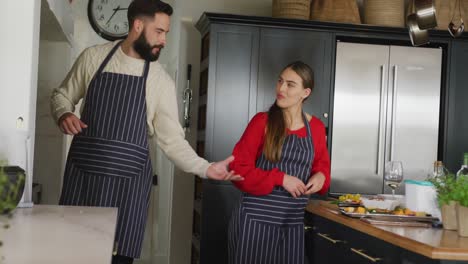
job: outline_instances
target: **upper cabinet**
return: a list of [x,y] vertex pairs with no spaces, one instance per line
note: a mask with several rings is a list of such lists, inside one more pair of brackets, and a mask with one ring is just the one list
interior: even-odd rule
[[446,156],[445,158],[446,164],[450,171],[455,172],[459,169],[463,160],[463,153],[468,151],[468,66],[468,41],[461,40],[459,41],[452,41],[449,64],[447,66],[449,85],[448,98],[446,108],[447,108],[446,137]]
[[210,34],[208,65],[202,66],[202,72],[208,70],[207,96],[205,134],[205,157],[209,160],[221,160],[230,155],[235,144],[239,139],[250,118],[256,113],[255,100],[257,84],[259,29],[255,27],[227,25],[213,25]]
[[210,40],[207,48],[205,43],[202,58],[201,79],[206,79],[207,83],[206,106],[202,105],[201,109],[206,118],[199,118],[206,121],[203,125],[206,158],[210,160],[220,160],[230,155],[235,144],[238,141],[249,121],[257,112],[266,111],[275,100],[276,95],[275,88],[281,70],[290,63],[299,60],[304,61],[314,70],[315,86],[311,97],[305,103],[305,111],[316,116],[328,126],[329,93],[331,85],[332,47],[332,34],[323,32],[316,32],[287,29],[282,30],[263,28],[256,26],[212,24],[209,29],[209,39],[206,34],[204,38]]
[[327,127],[328,123],[329,95],[331,82],[332,48],[332,33],[288,29],[274,29],[266,28],[261,30],[260,35],[260,43],[258,75],[257,111],[267,111],[270,106],[275,102],[276,95],[275,86],[282,69],[287,65],[292,62],[300,60],[308,64],[314,72],[315,86],[311,95],[304,103],[304,111],[308,113],[316,116],[324,122]]

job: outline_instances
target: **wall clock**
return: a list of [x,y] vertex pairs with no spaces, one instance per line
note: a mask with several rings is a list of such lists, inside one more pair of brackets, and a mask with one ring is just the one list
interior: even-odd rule
[[128,7],[132,0],[89,0],[88,5],[88,17],[91,25],[98,35],[107,40],[113,41],[113,40],[125,38],[128,34],[129,26],[127,18],[127,11]]

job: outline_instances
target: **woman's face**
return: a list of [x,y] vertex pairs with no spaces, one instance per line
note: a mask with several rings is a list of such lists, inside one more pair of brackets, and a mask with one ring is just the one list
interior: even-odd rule
[[302,105],[303,100],[310,95],[311,89],[303,86],[303,82],[300,76],[290,68],[286,68],[281,74],[278,79],[276,86],[276,103],[279,107],[284,109],[298,106]]

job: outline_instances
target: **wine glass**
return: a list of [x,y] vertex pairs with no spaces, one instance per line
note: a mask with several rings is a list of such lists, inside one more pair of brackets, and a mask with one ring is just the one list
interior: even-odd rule
[[386,163],[384,176],[385,184],[391,188],[392,190],[392,198],[395,199],[395,190],[400,184],[403,180],[403,169],[402,162],[400,161],[390,161]]

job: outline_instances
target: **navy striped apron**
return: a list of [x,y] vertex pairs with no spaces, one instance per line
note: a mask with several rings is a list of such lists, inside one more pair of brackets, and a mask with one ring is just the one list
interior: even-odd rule
[[137,76],[113,73],[102,72],[121,43],[117,43],[100,66],[89,86],[81,119],[89,127],[73,138],[68,157],[65,171],[63,188],[60,200],[61,205],[95,206],[106,207],[118,207],[118,219],[115,240],[115,247],[117,254],[135,258],[140,256],[149,203],[152,177],[152,170],[147,139],[146,114],[146,81],[150,63],[145,62],[143,76]]
[[[297,198],[292,197],[283,187],[277,186],[269,195],[257,196],[246,193],[243,193],[239,204],[233,213],[229,227],[229,240],[228,248],[230,264],[304,264],[304,213],[309,197],[305,196]],[[270,170],[277,168],[289,175],[296,176],[306,184],[310,176],[314,152],[309,123],[303,113],[303,119],[308,135],[304,138],[293,135],[287,135],[282,148],[281,160],[277,163],[273,163],[267,160],[263,153],[256,163],[256,167],[265,170]]]

